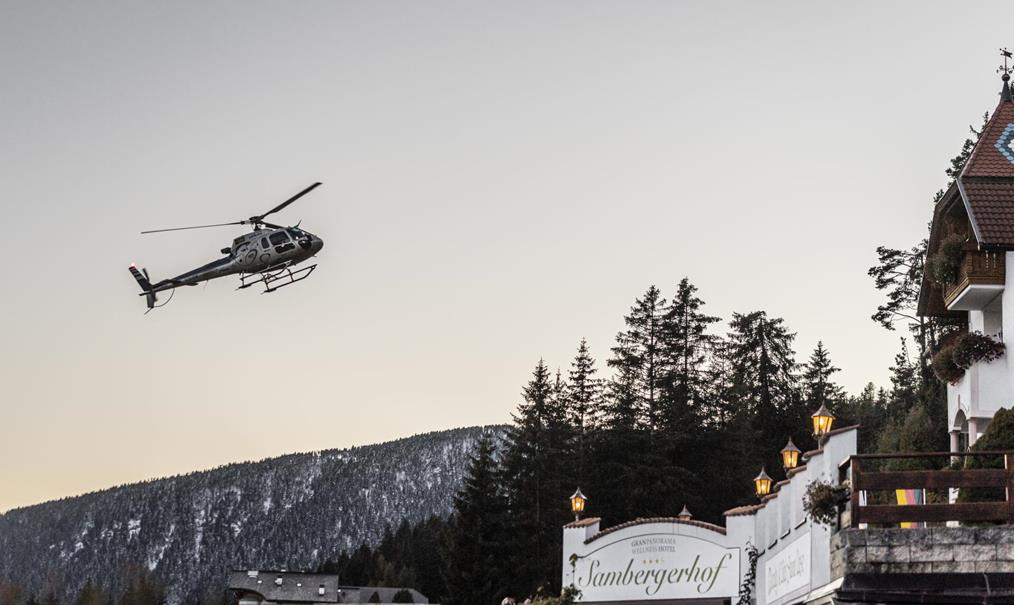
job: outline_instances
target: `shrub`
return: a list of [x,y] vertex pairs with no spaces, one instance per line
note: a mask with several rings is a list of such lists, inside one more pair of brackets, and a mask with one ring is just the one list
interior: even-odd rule
[[834,527],[838,516],[838,507],[849,499],[850,491],[848,486],[831,484],[819,481],[813,481],[808,484],[804,500],[804,509],[809,518],[816,523],[827,526]]
[[959,270],[963,258],[965,238],[957,234],[952,234],[943,239],[937,251],[928,255],[926,263],[926,270],[932,281],[943,287],[954,283],[958,280]]
[[[1013,409],[1000,408],[995,414],[982,435],[970,449],[970,451],[1011,451],[1013,447],[1013,433],[1015,433],[1015,422],[1013,422]],[[1004,489],[980,488],[965,488],[960,490],[958,501],[963,502],[986,501],[1000,501],[1005,499]],[[1003,456],[973,456],[965,458],[964,468],[969,469],[981,469],[988,468],[1001,469],[1005,468]]]
[[562,589],[559,597],[551,597],[547,596],[542,593],[542,587],[537,591],[537,595],[531,599],[532,605],[574,605],[582,592],[572,585],[562,587]]

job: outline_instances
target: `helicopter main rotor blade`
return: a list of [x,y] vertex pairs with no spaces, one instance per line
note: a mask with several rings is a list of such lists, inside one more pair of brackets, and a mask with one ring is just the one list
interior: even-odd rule
[[287,206],[310,192],[314,189],[322,184],[321,182],[316,182],[310,186],[263,214],[258,216],[251,217],[249,220],[252,222],[260,222],[267,216],[283,209]]
[[141,234],[147,234],[172,231],[196,229],[222,226],[241,225],[248,224],[250,221],[237,221],[234,222],[215,224],[174,228],[151,230],[141,232]]

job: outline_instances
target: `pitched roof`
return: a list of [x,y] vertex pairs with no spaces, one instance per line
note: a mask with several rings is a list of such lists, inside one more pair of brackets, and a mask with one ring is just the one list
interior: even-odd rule
[[[274,602],[335,603],[339,602],[337,574],[324,574],[277,571],[234,570],[230,572],[228,587],[233,590],[255,592],[263,596],[266,600]],[[325,594],[320,594],[322,586]]]
[[1015,173],[1015,155],[1012,145],[1015,128],[1013,117],[1012,91],[1006,77],[1004,81],[1000,101],[984,128],[969,158],[958,179],[958,186],[978,243],[982,246],[1001,246],[1010,248],[1013,244],[1013,211],[1015,207],[1012,184]]
[[[1015,171],[1015,155],[1012,145],[1015,128],[1013,121],[1013,89],[1005,75],[999,102],[980,135],[976,144],[959,176],[949,187],[935,206],[928,245],[928,255],[939,248],[941,239],[947,235],[945,225],[947,220],[959,220],[971,227],[972,235],[978,248],[1011,250],[1015,244],[1015,219],[1015,206],[1013,182]],[[918,299],[917,311],[920,316],[943,316],[956,314],[945,307],[941,288],[932,282],[925,271]]]

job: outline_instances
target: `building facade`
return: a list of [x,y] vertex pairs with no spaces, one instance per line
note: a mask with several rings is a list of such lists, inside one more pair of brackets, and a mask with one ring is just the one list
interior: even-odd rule
[[[936,371],[951,372],[947,389],[949,431],[952,451],[958,452],[974,444],[997,409],[1013,407],[1013,357],[1015,302],[1012,281],[1015,270],[1013,266],[1013,168],[1015,161],[1012,144],[1014,126],[1012,88],[1005,73],[999,102],[984,128],[964,168],[935,206],[918,306],[918,313],[924,317],[951,317],[966,323],[972,338],[959,335],[944,339],[933,361]],[[978,360],[965,355],[965,368],[948,366],[956,348],[974,349],[989,346],[989,342],[972,340],[981,335],[1005,346],[999,357]]]
[[[860,473],[858,462],[878,455],[856,456],[857,427],[845,427],[831,432],[822,448],[804,453],[805,463],[792,469],[758,504],[726,510],[724,527],[696,521],[688,514],[670,518],[639,519],[603,530],[597,517],[571,522],[563,528],[562,585],[579,589],[578,602],[605,605],[732,605],[819,605],[905,603],[954,603],[1011,604],[1013,597],[1013,540],[1010,472],[1006,470],[871,472]],[[988,503],[983,517],[969,517],[964,527],[946,521],[977,510],[964,504],[944,503],[916,506],[884,505],[873,494],[893,492],[918,482],[933,485],[1008,486],[1004,501]],[[808,487],[815,482],[848,488],[851,498],[840,503],[834,522],[818,523],[804,511]],[[913,527],[899,521],[922,517],[938,521]]]

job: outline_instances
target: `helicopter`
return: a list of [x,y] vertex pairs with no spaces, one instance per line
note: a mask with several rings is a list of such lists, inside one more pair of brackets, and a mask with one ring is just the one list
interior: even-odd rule
[[[266,222],[265,217],[280,211],[323,183],[316,182],[265,213],[235,222],[144,231],[143,234],[236,225],[253,225],[253,230],[234,239],[231,245],[220,250],[226,256],[174,277],[151,283],[146,267],[139,270],[135,263],[130,265],[129,270],[141,288],[140,296],[146,297],[147,307],[146,314],[154,308],[162,307],[170,301],[178,286],[191,286],[229,275],[240,275],[240,284],[237,289],[244,289],[260,283],[266,289],[261,293],[269,293],[307,278],[316,269],[316,264],[294,269],[295,265],[315,256],[323,248],[323,239],[297,226],[285,227]],[[169,298],[158,305],[157,292],[171,291]]]

